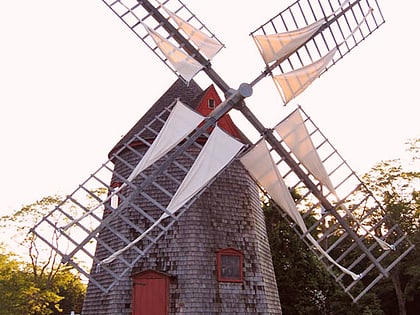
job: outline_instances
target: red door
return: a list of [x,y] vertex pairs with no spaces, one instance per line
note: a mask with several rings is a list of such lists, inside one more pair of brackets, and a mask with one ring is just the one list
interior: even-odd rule
[[152,271],[146,271],[133,276],[133,315],[168,315],[169,288],[169,277],[165,275]]

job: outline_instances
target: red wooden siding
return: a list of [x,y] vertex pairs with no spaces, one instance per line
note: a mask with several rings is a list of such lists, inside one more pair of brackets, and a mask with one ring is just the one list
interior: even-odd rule
[[[205,116],[207,116],[211,113],[214,108],[209,108],[209,100],[214,100],[214,106],[217,107],[222,102],[220,98],[213,85],[207,88],[196,109],[200,113]],[[228,114],[226,114],[218,121],[218,125],[224,130],[230,134],[237,139],[241,139],[242,137],[237,128]]]
[[169,277],[153,271],[147,271],[133,276],[133,301],[132,305],[133,311],[133,315],[168,315],[169,289]]

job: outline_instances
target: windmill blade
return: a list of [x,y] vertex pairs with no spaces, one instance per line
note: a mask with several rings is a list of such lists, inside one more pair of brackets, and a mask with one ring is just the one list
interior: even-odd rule
[[[131,270],[166,233],[194,203],[206,189],[218,176],[213,176],[186,198],[174,213],[170,213],[167,208],[181,183],[194,163],[208,136],[207,131],[225,112],[218,112],[208,119],[181,144],[134,178],[127,180],[147,153],[144,149],[151,147],[150,139],[156,137],[164,126],[168,116],[176,102],[175,100],[171,106],[167,106],[139,131],[123,142],[117,150],[113,151],[109,159],[58,206],[33,228],[32,232],[62,257],[62,262],[70,264],[86,277],[103,292],[107,292],[130,272]],[[118,255],[116,261],[109,264],[102,264],[103,260],[128,245],[131,251],[126,255]],[[61,233],[59,243],[53,243],[43,236],[57,232]],[[153,230],[142,238],[140,243],[133,244],[133,240],[148,230],[153,225]],[[104,278],[113,278],[112,283],[100,281]],[[114,168],[114,162],[125,167],[118,169]],[[134,148],[133,144],[144,148],[139,151]],[[115,265],[120,265],[118,272],[114,271]],[[111,207],[112,202],[118,205],[118,208]],[[228,161],[222,168],[227,167],[232,161]],[[113,193],[115,198],[106,197]],[[168,213],[161,219],[162,213]],[[216,147],[223,148],[219,143]],[[133,154],[137,157],[133,161]],[[167,173],[169,167],[172,171]]]
[[[290,31],[306,27],[323,20],[327,21],[314,35],[302,45],[298,47],[276,65],[281,73],[289,72],[305,66],[319,59],[325,55],[335,47],[339,48],[337,56],[334,59],[334,63],[327,67],[325,70],[329,69],[385,23],[382,13],[377,1],[359,0],[350,1],[348,5],[343,1],[339,2],[328,0],[312,1],[314,0],[298,0],[252,32],[251,36],[262,36]],[[352,34],[354,29],[360,24],[362,24],[356,33]],[[344,41],[344,45],[339,45]]]
[[[396,264],[402,260],[414,247],[406,235],[386,213],[378,201],[323,134],[303,110],[299,109],[301,119],[296,119],[296,110],[276,126],[283,138],[279,142],[287,151],[286,158],[278,154],[274,147],[270,148],[272,161],[261,165],[261,157],[256,161],[245,156],[241,159],[252,174],[258,178],[263,190],[294,228],[346,293],[356,302],[380,280],[387,277]],[[309,146],[305,140],[306,136],[299,135],[293,142],[289,137],[297,128],[302,128],[301,123],[304,123],[304,128],[312,140]],[[292,167],[289,157],[296,162],[295,166],[315,184],[317,190],[311,189]],[[313,167],[307,160],[310,156],[315,163],[322,162],[322,178],[317,178],[318,171],[312,174]],[[285,195],[290,191],[296,191],[300,197],[293,205]],[[324,192],[319,187],[325,186],[325,173],[329,177],[328,181],[329,191]],[[307,228],[302,221],[301,216],[305,219],[310,217],[315,218]],[[382,241],[392,244],[393,250],[383,248]],[[284,181],[289,189],[283,189],[287,186],[278,182]],[[276,167],[267,169],[268,164]],[[281,172],[282,179],[276,179]],[[325,197],[320,198],[319,193]]]
[[[185,4],[178,0],[168,0],[161,3],[157,2],[156,6],[149,1],[145,0],[102,0],[108,8],[112,10],[136,35],[153,53],[157,55],[159,59],[167,65],[169,69],[187,83],[189,78],[185,79],[181,74],[177,68],[159,48],[155,40],[143,26],[145,25],[158,35],[166,39],[168,43],[182,50],[204,68],[209,66],[209,60],[200,53],[200,43],[205,46],[209,41],[214,45],[224,46],[210,30],[198,19],[196,15],[187,8]],[[182,21],[188,22],[188,25],[199,31],[201,35],[201,41],[197,41],[197,45],[191,42],[176,27],[169,22],[170,14],[174,14]],[[203,69],[214,77],[213,70]],[[228,87],[222,83],[220,87],[227,91]],[[224,81],[218,78],[219,83]],[[209,38],[206,40],[202,39],[205,37]],[[208,47],[204,47],[203,52]]]
[[125,247],[112,254],[110,257],[106,258],[103,262],[107,263],[111,262],[120,255],[143,239],[149,233],[165,219],[172,216],[176,213],[189,201],[197,197],[202,190],[216,179],[218,174],[229,165],[234,158],[242,149],[244,144],[234,138],[223,131],[220,127],[216,126],[209,137],[193,164],[167,206],[166,209],[154,224],[137,238]]
[[[171,217],[160,224],[153,234],[147,236],[140,246],[132,246],[131,251],[136,254],[134,259],[120,256],[117,263],[123,266],[118,272],[113,270],[113,266],[102,265],[100,269],[100,276],[106,274],[114,280],[110,283],[103,283],[95,272],[101,261],[122,247],[132,242],[133,236],[142,234],[162,213],[195,159],[195,156],[202,146],[194,141],[192,147],[175,161],[171,161],[171,166],[176,170],[176,174],[163,174],[153,181],[149,186],[145,184],[141,192],[136,188],[155,171],[162,162],[152,165],[145,171],[130,181],[126,180],[144,156],[150,146],[150,138],[155,137],[163,127],[166,120],[173,107],[169,106],[156,114],[152,120],[139,131],[131,135],[130,139],[113,151],[108,160],[48,215],[43,218],[31,231],[45,242],[62,257],[62,262],[70,264],[99,288],[103,292],[110,290],[135,264],[137,260],[146,255],[148,251],[171,226],[176,222],[177,218]],[[61,232],[58,244],[51,243],[44,235],[51,234],[55,229]],[[120,191],[116,195],[118,208],[111,207],[111,201],[106,197],[116,189]],[[115,170],[114,163],[118,161],[123,166]],[[179,216],[188,208],[189,204],[179,212]],[[118,187],[125,184],[125,187],[119,190]],[[135,217],[143,220],[132,221]],[[58,229],[67,225],[67,229]],[[156,201],[156,193],[160,199]],[[125,226],[123,232],[120,226]],[[143,149],[138,150],[136,146]]]
[[284,74],[278,75],[273,75],[273,79],[278,90],[282,98],[285,105],[294,98],[303,92],[325,70],[327,66],[331,61],[335,54],[338,49],[335,48],[325,56],[319,60],[311,64],[299,69]]

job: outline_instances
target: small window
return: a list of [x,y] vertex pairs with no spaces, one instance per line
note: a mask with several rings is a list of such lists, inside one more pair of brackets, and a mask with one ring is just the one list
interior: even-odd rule
[[120,202],[118,194],[114,192],[118,191],[122,184],[123,183],[118,182],[116,183],[111,184],[112,189],[113,188],[109,193],[111,197],[110,202],[110,204],[111,208],[116,209],[118,208]]
[[217,252],[217,261],[218,281],[223,282],[242,282],[243,280],[242,270],[243,256],[241,252],[236,250],[232,248],[227,248]]
[[208,99],[208,108],[213,109],[215,108],[215,100],[213,99]]

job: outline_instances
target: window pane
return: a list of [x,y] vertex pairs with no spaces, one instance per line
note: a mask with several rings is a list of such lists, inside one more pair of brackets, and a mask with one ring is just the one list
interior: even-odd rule
[[240,256],[232,255],[221,255],[221,276],[222,278],[239,280],[241,279],[240,270]]

